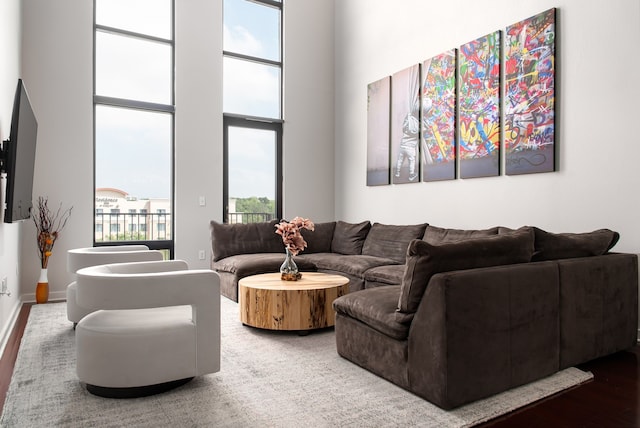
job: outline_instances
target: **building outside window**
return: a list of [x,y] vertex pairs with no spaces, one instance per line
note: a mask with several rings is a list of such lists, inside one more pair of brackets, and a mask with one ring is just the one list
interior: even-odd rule
[[[138,199],[130,198],[126,192],[111,188],[98,188],[96,192],[96,197],[95,201],[96,207],[95,242],[119,242],[124,240],[133,241],[157,241],[163,239],[172,239],[168,213],[170,202],[166,199]],[[105,234],[103,230],[108,230],[110,234]],[[110,212],[107,214],[98,214],[106,211]],[[103,224],[107,224],[107,229],[103,228]],[[120,234],[120,231],[128,231],[124,234]],[[117,224],[117,228],[112,227]]]
[[[114,243],[143,243],[154,249],[166,249],[173,253],[172,225],[173,199],[174,92],[174,0],[94,0],[94,55],[95,197],[95,245]],[[139,210],[161,205],[166,213],[164,224],[165,231],[161,236],[153,226],[158,217]],[[153,225],[143,233],[140,225],[146,223]],[[110,210],[114,204],[118,205],[118,212]]]

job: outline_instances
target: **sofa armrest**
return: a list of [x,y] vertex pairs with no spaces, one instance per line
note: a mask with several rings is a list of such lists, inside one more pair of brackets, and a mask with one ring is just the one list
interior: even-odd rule
[[638,258],[636,254],[625,254],[621,253],[598,256],[557,260],[561,284],[560,293],[560,368],[562,369],[632,347],[636,344],[638,328]]
[[557,265],[553,263],[529,263],[440,273],[432,277],[410,327],[408,349],[408,378],[411,391],[447,410],[554,373],[559,367],[559,282]]

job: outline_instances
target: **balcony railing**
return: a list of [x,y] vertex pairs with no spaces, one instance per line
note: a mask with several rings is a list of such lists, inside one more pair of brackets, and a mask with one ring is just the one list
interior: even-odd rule
[[[172,240],[172,227],[171,214],[165,213],[95,213],[95,242],[132,241],[145,241],[168,240]],[[229,213],[229,223],[241,223],[245,224],[272,221],[275,217],[274,213]]]
[[172,225],[171,214],[165,213],[95,213],[95,242],[126,241],[141,241],[172,240]]
[[240,223],[245,224],[271,221],[275,216],[273,213],[247,213],[238,212],[234,213],[228,213],[228,222],[231,224]]

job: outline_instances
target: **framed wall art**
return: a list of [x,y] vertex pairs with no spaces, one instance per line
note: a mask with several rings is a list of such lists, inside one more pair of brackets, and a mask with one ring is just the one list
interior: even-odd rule
[[547,172],[555,171],[555,7],[506,28],[505,39],[505,167],[507,175]]
[[420,164],[419,160],[420,114],[420,86],[419,73],[420,68],[418,64],[393,74],[392,78],[391,129],[391,162],[392,182],[396,184],[419,182]]
[[422,62],[422,85],[421,89],[422,105],[422,181],[434,181],[455,179],[456,173],[456,131],[455,127],[456,85],[456,51],[452,49]]
[[366,181],[368,186],[390,185],[390,108],[391,86],[391,78],[388,76],[384,78],[369,84],[367,90],[367,174]]
[[459,116],[459,138],[460,178],[467,178],[495,176],[500,175],[500,31],[496,31],[460,46],[459,53],[459,73],[460,83],[458,100]]

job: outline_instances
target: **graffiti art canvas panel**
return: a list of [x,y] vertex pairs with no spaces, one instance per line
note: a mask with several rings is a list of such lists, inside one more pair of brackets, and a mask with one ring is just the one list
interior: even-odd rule
[[455,48],[422,62],[422,86],[421,90],[422,104],[422,181],[431,181],[455,179],[456,169],[456,145],[455,118],[456,96],[456,57]]
[[500,30],[492,33],[460,46],[459,53],[459,75],[460,81],[458,101],[459,117],[459,138],[460,178],[467,178],[495,176],[500,175]]
[[506,175],[546,172],[555,171],[555,7],[506,28],[505,39],[505,165]]
[[419,163],[420,105],[419,99],[420,85],[419,75],[421,67],[417,64],[392,75],[391,132],[391,143],[392,151],[391,156],[392,182],[395,184],[419,182],[420,162]]
[[367,91],[367,175],[366,180],[368,186],[386,185],[390,184],[390,114],[391,78],[389,76],[369,84]]

